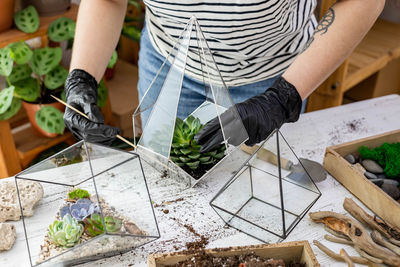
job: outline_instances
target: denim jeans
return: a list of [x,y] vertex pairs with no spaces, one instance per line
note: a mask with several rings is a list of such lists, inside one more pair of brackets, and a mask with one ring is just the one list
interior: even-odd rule
[[[139,99],[141,99],[147,90],[165,60],[165,57],[158,53],[154,48],[149,38],[149,34],[145,25],[142,31],[140,45],[139,59],[138,63],[139,69],[139,79],[138,83]],[[203,83],[185,75],[183,80],[180,101],[185,105],[179,108],[177,116],[181,118],[185,118],[195,109],[205,101],[205,91]],[[263,93],[266,89],[270,87],[279,76],[278,76],[254,83],[233,87],[229,87],[228,89],[234,103],[242,102],[253,96]],[[146,125],[146,122],[150,113],[148,112],[141,112],[142,125]],[[157,79],[154,83],[161,83],[164,79],[167,73],[166,71],[161,71],[159,75],[162,75],[161,79]],[[151,95],[150,91],[150,95],[154,100],[157,96],[157,93]],[[153,83],[153,86],[161,86],[161,84],[157,85]]]

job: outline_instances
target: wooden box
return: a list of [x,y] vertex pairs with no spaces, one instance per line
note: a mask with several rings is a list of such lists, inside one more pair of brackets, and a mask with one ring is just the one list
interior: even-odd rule
[[360,146],[366,146],[370,148],[374,148],[380,146],[385,142],[389,143],[400,142],[400,130],[397,130],[386,133],[333,146],[327,148],[325,153],[324,164],[325,169],[337,180],[362,202],[373,212],[387,222],[395,226],[400,227],[400,203],[393,199],[377,186],[366,178],[361,171],[344,159],[347,154],[356,152]]
[[[278,259],[282,259],[286,262],[296,261],[297,262],[305,263],[307,267],[316,266],[320,266],[311,248],[310,244],[306,241],[296,241],[294,242],[290,242],[273,244],[235,247],[229,249],[206,249],[206,253],[217,256],[228,256],[244,254],[251,252],[253,252],[261,257]],[[148,258],[148,267],[158,267],[175,264],[190,258],[194,255],[187,252],[174,252],[176,253],[154,254],[150,254]]]

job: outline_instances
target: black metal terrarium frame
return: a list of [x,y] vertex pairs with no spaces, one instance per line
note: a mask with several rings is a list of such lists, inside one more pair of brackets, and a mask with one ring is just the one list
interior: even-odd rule
[[[311,177],[309,173],[278,129],[276,129],[260,146],[250,159],[244,163],[240,169],[218,192],[210,201],[210,205],[226,224],[233,228],[249,235],[263,242],[270,243],[272,239],[270,237],[277,237],[279,242],[287,237],[320,197],[321,193]],[[257,153],[263,148],[267,141],[270,141],[276,137],[276,142],[277,172],[273,173],[259,168],[253,165],[250,161],[253,157],[257,157]],[[282,139],[294,157],[304,170],[303,180],[295,182],[283,176],[281,163],[283,158],[281,152]],[[298,187],[299,191],[308,193],[310,196],[307,203],[300,212],[294,213],[287,209],[285,205],[289,203],[285,199],[288,190],[285,190],[290,182],[290,187]],[[260,194],[256,195],[254,191],[262,192],[268,187],[268,183],[264,183],[262,187],[255,180],[254,176],[255,172],[261,173],[262,179],[267,179],[267,175],[271,179],[275,179],[275,187],[270,192],[276,192],[279,196],[274,203],[267,202],[268,197],[261,199]],[[276,216],[268,225],[263,221],[257,221],[256,216],[252,218],[243,212],[250,203],[255,201],[258,202],[258,209],[253,209],[251,212],[260,216],[268,217],[270,214],[262,214],[263,208],[259,207],[268,207],[267,210],[276,210]],[[243,179],[244,175],[248,185],[248,193],[243,185],[237,187],[236,191],[232,189],[239,179]],[[233,209],[234,201],[242,196],[242,202]],[[288,217],[292,217],[291,221],[288,225]],[[298,201],[295,196],[294,201]],[[226,202],[221,202],[222,198]],[[280,227],[275,227],[280,224]]]
[[[137,153],[119,150],[119,149],[107,147],[97,144],[94,145],[108,150],[120,153],[127,153],[131,157],[116,164],[97,173],[94,173],[92,164],[92,160],[90,156],[88,144],[93,145],[82,140],[35,165],[28,168],[15,176],[15,180],[20,208],[26,242],[30,262],[31,266],[39,266],[57,264],[61,264],[57,261],[54,261],[67,254],[99,241],[105,237],[135,238],[142,239],[144,242],[136,246],[134,245],[123,250],[115,250],[108,252],[103,252],[84,257],[79,257],[68,260],[61,260],[62,265],[70,266],[87,262],[117,255],[131,250],[144,245],[157,239],[160,237],[159,229],[151,199],[146,179],[140,157]],[[105,226],[103,209],[102,205],[99,205],[101,219],[104,229],[104,233],[101,234],[74,246],[48,259],[39,263],[32,262],[33,256],[30,248],[30,244],[27,227],[27,219],[24,215],[24,211],[22,206],[20,194],[18,186],[18,182],[24,180],[73,188],[78,186],[91,180],[97,199],[98,203],[100,203],[98,190],[98,186],[96,184],[96,178],[101,175],[133,160],[138,160],[141,174],[143,175],[144,186],[146,195],[150,204],[152,217],[150,220],[156,231],[154,235],[139,235],[123,233],[121,234],[108,232]],[[78,183],[70,184],[59,182],[52,182],[44,180],[23,177],[34,169],[39,171],[46,170],[46,166],[45,163],[63,154],[70,149],[77,148],[82,149],[78,147],[83,147],[87,157],[87,161],[90,167],[90,177],[84,179]]]

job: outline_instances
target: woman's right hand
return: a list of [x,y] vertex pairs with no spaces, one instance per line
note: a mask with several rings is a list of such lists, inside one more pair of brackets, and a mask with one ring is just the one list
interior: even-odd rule
[[120,134],[120,129],[110,126],[104,124],[104,119],[97,104],[97,87],[98,85],[94,77],[85,71],[78,69],[74,69],[69,74],[65,84],[66,102],[73,107],[81,111],[88,116],[89,120],[67,107],[64,114],[64,121],[67,127],[77,139],[83,139],[88,142],[99,143],[109,145],[115,139],[117,134]]

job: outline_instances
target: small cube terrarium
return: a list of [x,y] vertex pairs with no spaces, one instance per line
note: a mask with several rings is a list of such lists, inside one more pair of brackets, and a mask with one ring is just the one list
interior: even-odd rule
[[[133,125],[137,125],[138,121],[142,121],[142,135],[137,144],[137,151],[142,158],[161,171],[167,171],[168,174],[189,186],[193,186],[203,178],[208,176],[222,164],[240,144],[246,140],[248,136],[216,64],[196,18],[192,17],[186,26],[177,43],[161,67],[153,81],[142,98],[133,116]],[[223,142],[212,150],[204,153],[200,153],[200,147],[193,138],[205,124],[218,116]],[[196,107],[188,109],[182,94],[182,85],[185,74],[193,77],[204,85],[204,100],[200,100]],[[201,66],[200,70],[187,69],[186,61],[197,61]],[[228,121],[221,118],[221,114],[229,109],[231,111],[233,119]]]
[[243,151],[247,151],[252,155],[242,167],[221,189],[209,203],[222,219],[230,226],[266,243],[277,242],[287,237],[321,195],[310,174],[313,170],[307,170],[286,141],[279,130],[275,130],[260,146],[249,148],[243,147]]
[[118,150],[82,141],[16,175],[16,184],[20,200],[24,197],[18,189],[29,181],[38,182],[43,190],[43,198],[36,204],[34,215],[29,217],[24,208],[21,209],[31,266],[60,264],[65,265],[73,265],[126,252],[158,238],[159,232],[147,186],[140,159],[137,154]]

